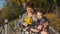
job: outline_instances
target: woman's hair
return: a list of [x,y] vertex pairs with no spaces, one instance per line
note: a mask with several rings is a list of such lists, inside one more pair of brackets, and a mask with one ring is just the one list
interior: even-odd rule
[[26,7],[29,7],[34,8],[34,4],[31,2],[27,2],[26,5]]

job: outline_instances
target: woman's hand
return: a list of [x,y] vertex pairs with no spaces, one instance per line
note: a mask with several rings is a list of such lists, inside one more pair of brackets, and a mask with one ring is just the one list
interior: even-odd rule
[[27,26],[25,29],[22,30],[25,31],[29,28]]
[[25,21],[23,24],[23,26],[27,26],[28,25]]

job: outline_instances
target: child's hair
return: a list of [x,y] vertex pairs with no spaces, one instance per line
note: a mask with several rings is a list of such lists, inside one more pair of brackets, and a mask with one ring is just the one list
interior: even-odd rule
[[43,14],[43,15],[47,13],[42,10],[37,10],[36,14],[39,12]]

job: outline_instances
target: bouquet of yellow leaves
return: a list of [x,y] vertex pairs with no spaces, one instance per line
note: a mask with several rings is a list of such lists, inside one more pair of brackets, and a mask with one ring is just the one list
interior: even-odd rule
[[30,25],[33,23],[33,19],[30,17],[28,17],[24,19],[25,22]]

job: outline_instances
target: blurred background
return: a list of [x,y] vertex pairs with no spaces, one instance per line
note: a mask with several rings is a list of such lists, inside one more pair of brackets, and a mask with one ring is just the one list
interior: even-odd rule
[[41,9],[45,11],[46,13],[46,17],[50,20],[50,24],[53,28],[59,32],[60,32],[60,0],[0,0],[0,24],[4,23],[4,19],[13,20],[20,17],[18,16],[21,15],[24,13],[25,13],[25,6],[26,2],[33,2],[34,4],[34,9],[36,10],[40,8]]

